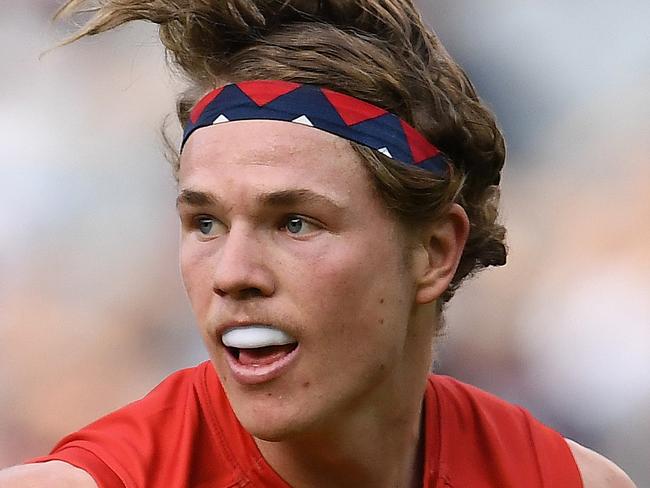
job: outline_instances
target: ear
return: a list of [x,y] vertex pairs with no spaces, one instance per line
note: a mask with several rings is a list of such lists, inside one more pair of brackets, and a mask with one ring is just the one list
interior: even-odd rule
[[453,203],[443,217],[423,227],[420,231],[416,254],[413,260],[416,284],[415,302],[419,304],[426,304],[437,300],[446,290],[454,276],[462,255],[469,233],[470,226],[468,217],[464,209],[460,205]]

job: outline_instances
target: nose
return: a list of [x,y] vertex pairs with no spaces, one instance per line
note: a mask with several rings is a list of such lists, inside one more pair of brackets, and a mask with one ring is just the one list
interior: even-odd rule
[[265,243],[262,236],[256,235],[254,231],[239,227],[233,226],[227,234],[221,238],[222,244],[218,252],[213,275],[213,290],[219,297],[228,297],[239,300],[260,297],[267,297],[272,295],[276,289],[274,279],[265,256]]

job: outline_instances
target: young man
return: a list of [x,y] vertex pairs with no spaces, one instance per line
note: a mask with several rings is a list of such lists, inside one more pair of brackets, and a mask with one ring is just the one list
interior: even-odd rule
[[147,19],[161,24],[161,37],[177,62],[195,82],[178,107],[185,131],[180,158],[175,168],[179,187],[177,203],[182,226],[181,264],[184,283],[212,361],[172,375],[146,397],[61,440],[50,455],[0,473],[0,487],[48,486],[93,487],[232,487],[236,486],[301,487],[631,487],[631,481],[612,463],[543,426],[523,410],[452,379],[429,374],[443,307],[465,276],[483,267],[505,263],[504,230],[496,221],[495,198],[504,157],[503,140],[491,115],[480,103],[467,79],[424,25],[409,1],[294,1],[146,2],[108,1],[84,33],[98,33],[130,20]]

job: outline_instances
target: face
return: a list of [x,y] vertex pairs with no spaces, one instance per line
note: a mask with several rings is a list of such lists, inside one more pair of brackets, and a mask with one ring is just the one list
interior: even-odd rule
[[[181,266],[185,286],[205,343],[234,410],[244,427],[261,440],[279,440],[323,427],[377,399],[386,400],[386,392],[394,390],[410,360],[412,336],[409,321],[413,305],[414,286],[406,257],[405,235],[374,193],[363,165],[347,141],[315,129],[278,121],[241,121],[200,129],[191,136],[182,155],[179,176],[179,213],[182,221]],[[226,331],[242,332],[235,339],[246,342],[250,325],[260,325],[288,344],[249,348],[236,340],[236,347],[226,347],[222,340]]]

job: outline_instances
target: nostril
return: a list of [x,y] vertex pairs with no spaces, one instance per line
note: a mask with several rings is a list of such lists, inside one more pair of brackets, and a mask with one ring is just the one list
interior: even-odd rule
[[239,297],[243,299],[252,298],[262,297],[263,293],[259,288],[255,288],[251,287],[241,291],[240,290]]
[[231,290],[225,290],[222,288],[216,287],[212,289],[216,295],[222,298],[229,295],[232,297],[239,299],[244,299],[257,298],[263,296],[264,294],[260,288],[253,287],[239,288],[234,288]]

